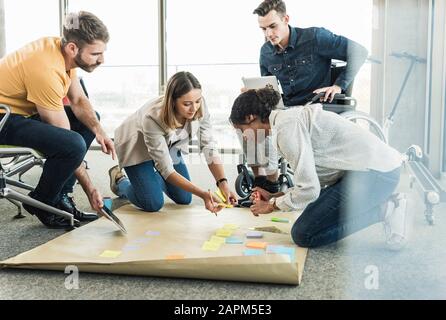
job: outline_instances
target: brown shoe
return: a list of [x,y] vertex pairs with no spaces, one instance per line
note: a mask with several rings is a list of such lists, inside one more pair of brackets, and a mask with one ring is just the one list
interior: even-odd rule
[[110,184],[110,188],[113,193],[118,196],[118,187],[117,185],[118,183],[121,179],[126,177],[125,175],[119,167],[118,165],[115,166],[109,169]]

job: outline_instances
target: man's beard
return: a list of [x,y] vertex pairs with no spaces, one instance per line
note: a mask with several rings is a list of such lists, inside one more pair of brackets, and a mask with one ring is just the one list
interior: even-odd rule
[[83,61],[79,52],[75,57],[74,59],[78,67],[85,71],[90,73],[94,71],[101,63],[92,64],[88,64],[84,61]]

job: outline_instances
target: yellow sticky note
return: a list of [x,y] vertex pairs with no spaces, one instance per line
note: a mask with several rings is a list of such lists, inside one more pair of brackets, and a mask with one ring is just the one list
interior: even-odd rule
[[225,243],[225,239],[224,237],[216,236],[212,236],[210,240],[208,241],[210,242],[222,244]]
[[231,230],[235,230],[239,228],[239,226],[235,224],[225,224],[223,227],[223,229]]
[[202,250],[209,251],[217,251],[220,247],[220,245],[222,244],[213,242],[207,241],[203,244],[202,249]]
[[233,208],[233,205],[231,205],[224,203],[218,203],[217,206],[220,207],[229,208]]
[[177,260],[184,259],[185,257],[184,255],[180,254],[171,254],[173,255],[169,255],[164,258],[167,260]]
[[232,235],[232,231],[227,229],[219,229],[218,231],[217,229],[216,236],[223,237],[228,237]]
[[100,256],[100,257],[109,258],[115,258],[121,255],[121,251],[115,251],[109,250],[105,250]]
[[226,198],[225,197],[221,191],[222,190],[218,189],[215,191],[215,194],[219,197],[222,202],[226,202]]
[[265,242],[248,242],[246,245],[246,247],[250,248],[261,249],[265,249],[267,247],[267,243]]

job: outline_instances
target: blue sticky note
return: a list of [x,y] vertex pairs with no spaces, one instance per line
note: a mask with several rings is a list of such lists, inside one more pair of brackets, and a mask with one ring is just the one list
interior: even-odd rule
[[277,253],[278,250],[280,250],[280,248],[284,248],[284,246],[280,245],[268,245],[266,248],[266,252],[269,253]]
[[293,262],[295,261],[295,250],[294,248],[286,247],[281,247],[283,248],[278,248],[275,253],[278,254],[288,254],[290,257],[290,261]]
[[245,257],[246,256],[251,256],[262,255],[266,252],[264,250],[258,249],[248,249],[244,250],[244,252]]
[[131,251],[135,251],[140,249],[140,246],[136,245],[127,245],[123,247],[122,251],[126,252]]
[[235,237],[228,237],[228,239],[227,237],[225,241],[226,243],[227,244],[243,244],[243,240],[239,238]]
[[132,243],[142,244],[146,244],[152,240],[153,239],[147,238],[140,238],[133,240]]

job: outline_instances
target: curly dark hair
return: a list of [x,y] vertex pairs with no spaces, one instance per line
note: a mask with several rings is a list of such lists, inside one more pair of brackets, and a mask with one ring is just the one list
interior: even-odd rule
[[259,16],[263,17],[273,10],[275,10],[278,14],[282,16],[282,17],[286,15],[286,4],[281,0],[265,0],[254,10],[253,14],[257,14]]
[[234,125],[246,124],[246,118],[250,115],[258,116],[263,123],[267,122],[272,110],[276,109],[281,97],[280,93],[270,88],[266,87],[261,89],[251,89],[239,95],[234,102],[229,120]]

